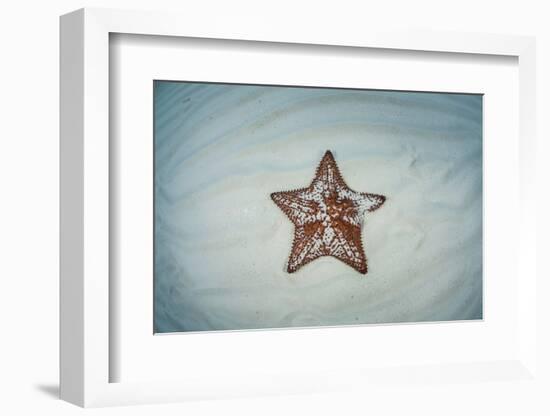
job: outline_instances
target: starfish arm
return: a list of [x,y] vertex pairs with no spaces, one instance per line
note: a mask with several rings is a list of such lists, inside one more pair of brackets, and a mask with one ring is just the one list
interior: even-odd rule
[[376,194],[368,193],[361,193],[360,195],[364,197],[361,200],[361,207],[366,210],[370,212],[376,210],[383,205],[386,200],[386,196]]
[[322,236],[322,228],[317,224],[312,224],[309,226],[297,226],[295,229],[294,243],[288,260],[287,269],[288,273],[293,273],[306,264],[326,254],[323,249]]
[[338,167],[331,152],[327,151],[321,161],[317,169],[315,177],[312,183],[312,187],[315,191],[320,192],[336,193],[342,188],[347,187],[341,175]]
[[371,212],[379,208],[386,200],[385,196],[371,193],[362,193],[356,192],[346,187],[339,190],[338,195],[339,199],[342,200],[346,199],[352,201],[352,202],[356,208],[357,215],[353,218],[347,217],[347,220],[354,225],[359,225],[363,217],[366,212]]
[[313,222],[316,218],[316,207],[315,202],[306,198],[307,189],[301,189],[299,190],[284,192],[276,192],[271,194],[271,198],[275,203],[287,216],[294,224],[298,226]]
[[342,229],[336,228],[335,231],[335,235],[331,242],[329,251],[332,256],[342,261],[352,267],[360,273],[366,274],[368,269],[366,257],[364,253],[361,241],[361,232],[359,227],[352,227],[352,229],[345,233]]

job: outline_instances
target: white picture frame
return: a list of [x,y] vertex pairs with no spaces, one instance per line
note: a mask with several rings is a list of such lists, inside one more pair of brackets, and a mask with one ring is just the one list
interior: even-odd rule
[[296,28],[243,20],[237,24],[220,19],[207,24],[190,16],[158,13],[101,9],[82,9],[61,17],[61,323],[60,356],[61,398],[82,407],[179,401],[197,398],[246,396],[250,395],[324,391],[343,388],[350,383],[387,383],[411,378],[410,370],[399,371],[394,368],[371,369],[368,373],[343,368],[334,370],[330,377],[320,378],[314,371],[297,374],[283,367],[280,374],[237,381],[234,374],[219,374],[214,378],[189,378],[181,381],[111,382],[110,365],[119,358],[110,348],[110,312],[113,308],[109,280],[110,196],[109,113],[109,36],[114,33],[267,42],[278,42],[282,44],[330,45],[338,47],[375,48],[460,54],[504,55],[518,58],[519,71],[519,201],[517,258],[521,278],[517,292],[518,346],[517,353],[504,360],[456,364],[451,362],[435,366],[417,367],[413,379],[433,378],[434,374],[449,379],[459,378],[474,382],[479,381],[473,374],[503,374],[508,378],[520,380],[536,377],[536,318],[535,217],[528,213],[535,211],[534,180],[535,102],[535,42],[533,38],[503,35],[453,33],[356,31],[329,33],[322,28],[313,27],[306,32]]

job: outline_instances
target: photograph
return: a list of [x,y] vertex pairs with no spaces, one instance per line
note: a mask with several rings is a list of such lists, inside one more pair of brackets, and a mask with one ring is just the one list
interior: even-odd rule
[[352,325],[483,320],[483,94],[377,90],[275,85],[259,85],[153,80],[154,159],[154,333],[322,327]]

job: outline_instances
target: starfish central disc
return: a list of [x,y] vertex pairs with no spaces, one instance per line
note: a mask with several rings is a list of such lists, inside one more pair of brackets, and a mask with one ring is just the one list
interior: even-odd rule
[[366,274],[368,270],[366,257],[363,248],[361,238],[361,226],[365,213],[376,210],[384,203],[386,198],[382,195],[356,192],[348,187],[341,176],[337,165],[331,152],[327,151],[318,166],[315,177],[309,187],[290,191],[276,192],[271,194],[271,198],[295,225],[294,240],[288,261],[287,272],[293,273],[306,264],[322,256],[332,256],[344,262],[362,274]]

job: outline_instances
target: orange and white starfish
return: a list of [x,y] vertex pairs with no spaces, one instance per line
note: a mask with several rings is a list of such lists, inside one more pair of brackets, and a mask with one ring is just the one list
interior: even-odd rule
[[387,200],[384,196],[375,194],[355,192],[347,186],[340,174],[338,167],[331,152],[327,151],[318,166],[315,177],[309,187],[290,191],[276,192],[271,194],[271,198],[295,225],[294,240],[288,261],[287,270],[291,274],[308,263],[322,256],[332,256],[342,261],[355,269],[362,274],[366,274],[368,270],[366,257],[363,249],[361,237],[361,227],[365,213],[378,209]]

